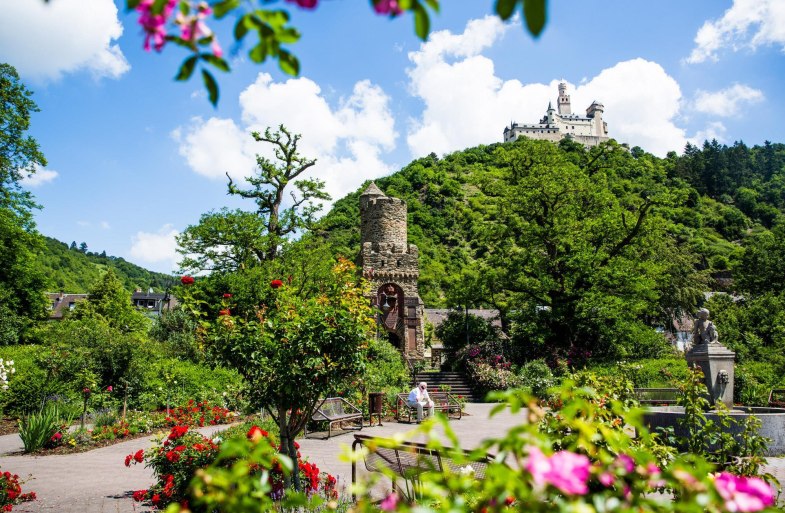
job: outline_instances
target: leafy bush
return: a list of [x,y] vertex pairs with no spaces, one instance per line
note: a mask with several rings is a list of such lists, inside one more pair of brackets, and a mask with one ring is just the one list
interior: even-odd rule
[[69,426],[73,418],[63,418],[57,405],[52,403],[47,403],[45,407],[40,412],[31,414],[19,422],[19,435],[22,440],[25,452],[33,452],[42,448],[51,441],[54,435],[59,432],[63,425]]
[[458,310],[454,310],[449,313],[447,317],[435,330],[435,335],[441,340],[446,352],[450,357],[469,344],[477,344],[485,342],[499,340],[499,329],[493,325],[491,321],[481,317]]
[[686,379],[688,372],[686,360],[682,358],[654,358],[623,361],[610,364],[605,363],[589,365],[588,369],[597,374],[610,377],[621,375],[632,381],[635,388],[667,388],[676,386],[676,383]]
[[538,359],[526,363],[518,370],[518,377],[520,381],[520,386],[528,388],[533,395],[540,399],[544,399],[548,397],[548,389],[556,385],[556,380],[551,370],[543,359]]

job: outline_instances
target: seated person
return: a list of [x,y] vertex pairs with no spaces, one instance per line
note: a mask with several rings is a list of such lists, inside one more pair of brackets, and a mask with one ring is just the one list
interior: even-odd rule
[[421,422],[423,418],[423,407],[428,406],[429,416],[433,418],[434,412],[434,404],[431,400],[427,391],[427,383],[421,382],[418,386],[411,390],[409,394],[407,402],[408,402],[409,406],[417,408],[417,423]]

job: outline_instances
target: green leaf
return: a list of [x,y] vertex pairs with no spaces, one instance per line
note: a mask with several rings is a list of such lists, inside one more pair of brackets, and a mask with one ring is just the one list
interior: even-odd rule
[[502,20],[508,20],[512,16],[516,6],[519,0],[497,0],[495,7],[496,12]]
[[425,0],[427,5],[436,12],[440,12],[440,6],[438,2],[438,0]]
[[208,53],[204,53],[200,55],[202,59],[224,72],[228,72],[230,69],[227,61],[212,54]]
[[194,48],[191,42],[182,38],[178,36],[172,35],[168,35],[164,38],[169,42],[172,42],[178,45],[189,49],[189,50]]
[[298,30],[294,28],[290,27],[282,30],[276,34],[276,38],[280,43],[284,44],[288,44],[295,43],[299,40],[301,36]]
[[280,50],[278,57],[279,62],[279,66],[283,72],[288,74],[292,76],[297,76],[299,73],[300,66],[297,58],[289,52],[285,50]]
[[128,11],[136,9],[141,2],[141,0],[126,0],[126,8]]
[[186,16],[190,14],[190,5],[189,3],[181,2],[179,5],[179,9],[180,13],[184,16]]
[[269,24],[275,26],[281,27],[285,25],[289,20],[289,16],[288,12],[281,10],[266,10],[260,9],[255,12],[260,19]]
[[234,30],[234,37],[237,42],[241,41],[245,36],[248,32],[249,29],[248,24],[249,23],[248,19],[249,15],[245,15],[239,19],[235,25]]
[[155,15],[159,15],[163,13],[163,10],[167,2],[167,0],[154,0],[154,1],[151,7],[151,13]]
[[267,46],[264,40],[261,40],[255,47],[250,50],[249,55],[252,61],[256,63],[260,63],[264,62],[267,56]]
[[193,55],[184,60],[174,80],[180,81],[184,81],[189,79],[192,75],[196,64],[198,60],[198,55]]
[[212,5],[213,12],[216,19],[220,19],[224,17],[233,10],[238,8],[241,4],[240,0],[224,0]]
[[209,95],[209,100],[213,106],[217,106],[217,102],[219,97],[219,92],[218,85],[212,74],[208,71],[202,68],[202,75],[204,83]]
[[415,27],[415,31],[418,37],[422,40],[426,40],[430,30],[430,22],[428,14],[424,7],[419,2],[413,5]]
[[546,23],[547,15],[547,0],[524,0],[524,15],[527,27],[532,36],[537,37],[540,35]]

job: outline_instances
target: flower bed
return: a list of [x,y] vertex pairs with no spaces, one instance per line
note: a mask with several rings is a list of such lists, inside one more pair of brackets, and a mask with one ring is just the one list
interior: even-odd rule
[[13,510],[13,506],[17,505],[21,503],[35,500],[36,496],[35,492],[22,492],[21,484],[19,476],[8,471],[0,472],[0,511],[9,512]]

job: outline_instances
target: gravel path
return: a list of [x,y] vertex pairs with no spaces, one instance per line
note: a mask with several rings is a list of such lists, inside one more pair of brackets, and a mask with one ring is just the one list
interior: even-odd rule
[[[149,447],[152,443],[150,439],[142,438],[79,454],[43,456],[8,455],[22,449],[18,435],[0,436],[0,467],[23,476],[32,475],[23,486],[24,491],[34,490],[39,500],[15,507],[14,511],[25,512],[123,513],[149,511],[133,501],[129,494],[134,490],[146,488],[152,483],[152,473],[138,464],[127,469],[122,463],[126,455],[139,449]],[[486,438],[500,436],[514,425],[525,421],[524,414],[511,415],[507,410],[489,420],[487,416],[494,405],[470,403],[467,407],[469,415],[458,421],[452,420],[450,424],[464,448],[473,448]],[[339,455],[349,447],[353,439],[349,433],[326,440],[312,438],[300,440],[301,453],[321,469],[338,477],[341,485],[349,484],[351,477],[351,463],[342,461]],[[380,426],[362,428],[362,433],[385,437],[408,431],[417,426],[402,423],[390,422]],[[785,484],[785,458],[770,458],[768,469]],[[225,426],[199,429],[202,433],[209,435]],[[437,431],[434,436],[444,437]]]

